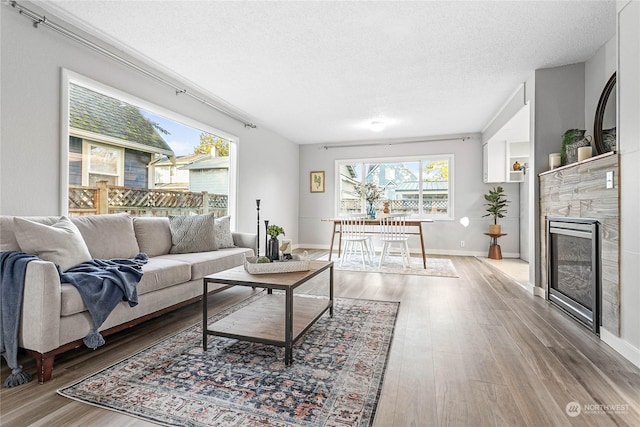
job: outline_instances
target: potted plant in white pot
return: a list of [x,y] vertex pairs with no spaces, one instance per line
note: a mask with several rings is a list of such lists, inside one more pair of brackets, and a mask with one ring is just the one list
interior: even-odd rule
[[505,217],[507,211],[506,207],[509,202],[505,195],[504,190],[500,185],[490,190],[484,197],[487,202],[485,204],[487,213],[482,217],[492,216],[494,220],[494,224],[490,224],[489,229],[490,234],[501,234],[501,226],[497,224],[497,219]]

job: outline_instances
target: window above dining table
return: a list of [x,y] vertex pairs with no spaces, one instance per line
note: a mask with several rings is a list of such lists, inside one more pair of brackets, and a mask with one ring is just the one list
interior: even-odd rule
[[390,213],[403,213],[412,218],[445,219],[453,219],[453,177],[454,157],[451,153],[444,155],[392,158],[336,160],[336,178],[339,188],[336,194],[336,212],[338,216],[351,213],[366,213],[369,205],[373,203],[376,211],[383,212],[387,206]]

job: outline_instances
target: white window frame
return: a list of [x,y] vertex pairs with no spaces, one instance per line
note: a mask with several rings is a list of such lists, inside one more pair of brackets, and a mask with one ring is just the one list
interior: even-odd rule
[[60,211],[62,215],[68,215],[69,157],[69,137],[70,133],[69,120],[69,85],[74,84],[85,87],[111,97],[119,99],[134,106],[202,131],[221,137],[229,142],[229,156],[230,160],[229,169],[228,215],[230,216],[232,230],[236,228],[237,214],[238,174],[238,146],[241,140],[236,136],[168,109],[149,102],[135,96],[99,82],[67,69],[63,68],[61,75],[61,104],[60,149]]
[[[420,162],[418,173],[418,180],[421,184],[423,177],[423,163],[430,161],[447,160],[449,165],[448,172],[449,181],[448,196],[448,206],[446,214],[430,214],[426,215],[423,211],[423,201],[422,186],[419,184],[418,210],[418,214],[412,215],[411,218],[420,219],[427,219],[451,221],[455,219],[454,207],[455,193],[454,179],[455,175],[455,158],[454,154],[429,154],[431,155],[373,158],[339,159],[335,160],[334,170],[335,172],[335,185],[334,216],[338,217],[340,214],[341,195],[340,186],[340,166],[347,164],[395,163],[412,162]],[[363,174],[362,178],[363,182],[366,177],[363,166]]]

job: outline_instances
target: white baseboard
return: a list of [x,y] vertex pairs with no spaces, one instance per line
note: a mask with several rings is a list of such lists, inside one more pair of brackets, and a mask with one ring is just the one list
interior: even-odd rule
[[[484,251],[482,252],[467,250],[461,250],[455,249],[457,250],[429,250],[427,254],[435,255],[456,256],[470,256],[474,257],[479,256],[486,256],[486,253]],[[415,253],[419,255],[420,253],[417,248]],[[412,252],[413,254],[413,249]]]
[[541,287],[536,286],[532,286],[533,289],[532,290],[533,295],[536,296],[540,297],[546,300],[547,298],[547,290]]
[[639,368],[640,368],[640,349],[636,348],[631,344],[603,328],[600,327],[600,339],[613,349]]

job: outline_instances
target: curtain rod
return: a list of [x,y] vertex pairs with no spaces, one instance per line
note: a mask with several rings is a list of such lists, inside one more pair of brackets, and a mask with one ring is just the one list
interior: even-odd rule
[[436,142],[459,141],[465,141],[471,138],[469,137],[461,137],[457,138],[436,139],[416,140],[407,141],[385,142],[356,144],[327,145],[321,147],[326,150],[334,148],[348,148],[359,147],[382,146],[390,146],[408,144],[430,142]]
[[32,20],[34,28],[38,28],[41,23],[56,32],[69,38],[107,57],[175,90],[176,95],[184,94],[218,111],[235,120],[241,122],[247,128],[256,128],[256,125],[236,114],[220,106],[216,105],[197,95],[189,92],[185,89],[158,75],[126,59],[107,49],[102,47],[91,41],[47,19],[45,15],[41,16],[13,0],[9,2],[13,8],[17,9],[19,14],[23,15]]

